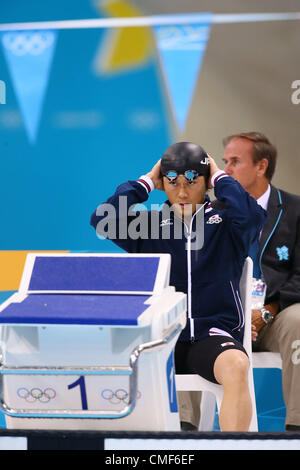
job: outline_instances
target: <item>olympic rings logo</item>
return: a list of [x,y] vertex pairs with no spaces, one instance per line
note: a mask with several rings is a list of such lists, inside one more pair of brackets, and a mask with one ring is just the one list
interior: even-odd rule
[[18,33],[6,33],[3,37],[3,44],[6,49],[11,51],[14,55],[19,56],[23,56],[27,54],[36,56],[42,54],[44,51],[46,49],[52,45],[54,41],[54,35],[52,32],[48,32],[43,32],[25,33],[16,32]]
[[56,392],[54,389],[50,388],[44,388],[46,389],[42,390],[39,388],[33,388],[30,390],[24,387],[20,387],[17,391],[17,394],[19,398],[25,399],[26,402],[31,403],[38,401],[41,403],[48,403],[52,398],[53,400],[56,396]]
[[[110,403],[114,405],[118,405],[122,402],[126,404],[130,403],[129,402],[129,394],[126,390],[122,389],[118,389],[114,392],[113,390],[109,389],[103,389],[101,393],[101,397],[106,400]],[[137,391],[137,399],[140,399],[141,395],[141,391]]]

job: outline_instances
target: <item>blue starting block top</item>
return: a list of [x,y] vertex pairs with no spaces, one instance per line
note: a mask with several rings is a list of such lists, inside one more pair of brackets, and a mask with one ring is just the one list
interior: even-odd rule
[[28,254],[19,291],[20,301],[13,297],[11,302],[7,301],[0,312],[0,324],[67,324],[137,326],[141,316],[149,307],[149,303],[144,303],[154,294],[161,293],[163,289],[169,285],[170,255],[108,255],[98,254],[84,255]]
[[124,291],[153,292],[157,275],[159,262],[159,258],[142,258],[142,263],[140,258],[124,257],[80,257],[76,256],[68,257],[64,256],[62,257],[36,257],[33,268],[29,284],[28,291],[84,291],[88,292],[93,291],[121,292]]
[[127,254],[111,255],[98,254],[84,255],[71,254],[57,255],[28,254],[20,287],[21,293],[43,293],[50,292],[57,293],[62,292],[79,293],[84,292],[89,293],[131,293],[152,294],[162,290],[169,282],[170,255],[166,254],[160,255],[131,255]]
[[132,295],[122,295],[116,296],[112,295],[66,294],[59,294],[55,295],[47,294],[34,294],[28,296],[20,303],[12,303],[6,307],[4,311],[0,313],[0,323],[19,324],[29,323],[34,324],[74,324],[97,325],[115,325],[138,326],[138,319],[149,306],[144,303],[150,296]]

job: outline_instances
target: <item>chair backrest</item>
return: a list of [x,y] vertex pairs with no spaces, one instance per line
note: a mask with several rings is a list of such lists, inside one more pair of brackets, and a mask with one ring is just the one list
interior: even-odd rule
[[251,257],[247,257],[245,261],[241,278],[240,283],[240,291],[242,304],[244,312],[245,318],[244,336],[243,345],[249,356],[250,362],[252,362],[252,350],[251,327],[251,316],[252,312],[251,308],[252,292],[253,263]]

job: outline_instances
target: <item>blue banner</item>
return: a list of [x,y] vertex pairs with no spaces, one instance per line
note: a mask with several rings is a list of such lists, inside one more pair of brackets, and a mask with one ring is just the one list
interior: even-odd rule
[[186,121],[192,100],[197,80],[203,59],[209,37],[212,18],[212,14],[203,14],[203,23],[199,24],[194,24],[167,26],[156,26],[153,28],[160,57],[163,72],[171,103],[179,130],[182,132],[185,131]]
[[47,85],[57,36],[56,31],[15,31],[11,32],[2,33],[1,38],[4,53],[10,73],[15,93],[17,97],[29,140],[32,144],[35,142],[42,109],[43,102]]

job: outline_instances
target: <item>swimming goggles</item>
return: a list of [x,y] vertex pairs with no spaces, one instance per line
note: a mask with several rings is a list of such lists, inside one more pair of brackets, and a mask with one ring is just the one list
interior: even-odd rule
[[163,175],[166,176],[169,181],[175,181],[179,175],[179,174],[183,174],[186,179],[186,180],[190,182],[195,180],[199,175],[199,174],[197,171],[193,170],[187,170],[183,172],[179,172],[175,170],[169,170]]

